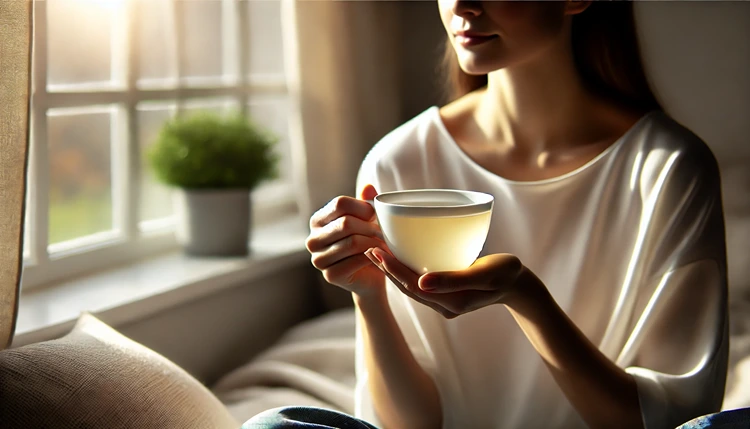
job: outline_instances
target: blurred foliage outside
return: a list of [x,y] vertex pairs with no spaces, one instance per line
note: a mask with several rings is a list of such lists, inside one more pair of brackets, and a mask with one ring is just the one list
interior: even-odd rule
[[50,201],[49,234],[49,243],[57,243],[89,235],[95,232],[108,231],[112,225],[112,202],[110,194],[103,194],[95,198],[82,197],[64,200]]
[[111,140],[111,127],[112,113],[104,111],[81,114],[61,114],[48,116],[49,160],[49,245],[109,230],[113,227],[112,213]]

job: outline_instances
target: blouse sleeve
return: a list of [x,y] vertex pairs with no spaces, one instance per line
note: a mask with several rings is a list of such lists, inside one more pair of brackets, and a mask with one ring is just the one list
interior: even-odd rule
[[637,321],[619,361],[631,363],[626,370],[636,381],[645,429],[674,428],[695,417],[719,411],[722,403],[727,372],[728,346],[726,253],[719,173],[714,158],[709,152],[703,156],[674,157],[668,168],[654,173],[640,184],[648,226],[643,241],[643,260],[647,281],[640,297],[642,311],[635,314]]
[[646,330],[639,346],[637,365],[625,370],[634,377],[637,385],[644,425],[646,429],[674,428],[697,416],[708,414],[719,410],[722,402],[727,369],[728,343],[725,296],[722,292],[725,284],[718,262],[711,260],[706,260],[693,263],[664,275],[660,280],[646,311],[648,315],[639,328]]

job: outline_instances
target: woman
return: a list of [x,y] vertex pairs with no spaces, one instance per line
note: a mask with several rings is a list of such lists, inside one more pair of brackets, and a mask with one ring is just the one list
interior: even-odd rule
[[[722,400],[727,366],[727,299],[725,241],[718,167],[705,143],[662,113],[646,82],[637,51],[630,3],[590,2],[493,2],[438,0],[450,44],[457,99],[442,108],[431,108],[387,136],[373,148],[361,167],[357,185],[359,200],[341,196],[312,216],[307,248],[328,282],[351,291],[358,313],[358,358],[357,417],[384,428],[673,428],[692,418],[719,410]],[[461,188],[495,195],[493,219],[482,257],[465,271],[416,275],[389,254],[368,202],[379,192],[420,188]]]

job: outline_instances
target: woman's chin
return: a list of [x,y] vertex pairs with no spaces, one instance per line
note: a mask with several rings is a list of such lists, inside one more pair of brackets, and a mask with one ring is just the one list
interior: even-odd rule
[[469,75],[485,75],[505,67],[505,65],[500,62],[497,57],[491,58],[481,58],[485,56],[473,54],[466,54],[462,55],[459,55],[459,64],[462,70]]
[[491,67],[481,64],[471,63],[467,64],[461,63],[461,68],[464,73],[471,75],[486,75],[492,72],[496,71],[503,67]]

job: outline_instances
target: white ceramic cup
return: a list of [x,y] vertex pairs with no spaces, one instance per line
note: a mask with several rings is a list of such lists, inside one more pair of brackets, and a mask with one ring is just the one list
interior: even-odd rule
[[374,198],[374,208],[387,245],[397,259],[418,274],[437,271],[449,271],[465,269],[477,259],[484,245],[489,229],[494,200],[492,195],[471,191],[443,189],[423,189],[382,193]]

